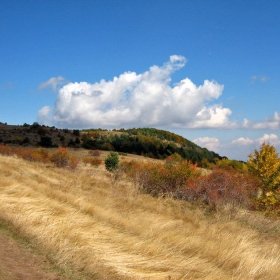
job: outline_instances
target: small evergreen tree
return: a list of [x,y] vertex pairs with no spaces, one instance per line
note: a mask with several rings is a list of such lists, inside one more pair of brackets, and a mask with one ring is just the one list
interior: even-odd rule
[[107,170],[111,172],[118,168],[119,158],[119,157],[117,152],[110,152],[110,153],[105,160],[105,166]]

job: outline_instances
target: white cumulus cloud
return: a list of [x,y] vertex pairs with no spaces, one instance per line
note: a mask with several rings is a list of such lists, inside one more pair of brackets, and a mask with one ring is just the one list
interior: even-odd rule
[[254,151],[255,149],[259,149],[262,143],[269,143],[269,144],[274,146],[279,150],[280,146],[280,142],[279,137],[275,134],[262,134],[264,135],[258,138],[253,138],[253,139],[241,137],[235,140],[231,141],[231,143],[225,145],[221,144],[222,149],[219,151],[225,154],[226,154],[231,158],[240,159],[246,161],[248,160],[248,155]]
[[[133,72],[126,72],[108,81],[103,80],[92,84],[85,82],[68,83],[60,89],[56,100],[53,112],[52,119],[53,124],[58,126],[82,128],[89,127],[106,127],[111,128],[141,126],[163,126],[186,128],[193,128],[230,127],[236,125],[228,120],[232,110],[223,107],[221,104],[208,105],[209,102],[218,99],[221,95],[223,90],[223,86],[214,81],[205,80],[202,85],[196,86],[190,79],[186,78],[172,86],[171,83],[171,74],[183,67],[186,63],[185,57],[177,55],[173,55],[168,62],[164,63],[163,66],[151,66],[148,71],[140,74]],[[46,83],[52,84],[49,79]]]
[[247,138],[241,137],[237,139],[232,141],[232,144],[241,145],[250,145],[254,143],[254,140]]
[[273,134],[264,134],[263,136],[257,139],[256,138],[256,142],[260,145],[265,142],[266,143],[268,143],[275,146],[279,146],[280,144],[280,140],[279,140],[277,135]]
[[193,142],[202,147],[204,147],[212,151],[218,152],[220,144],[220,142],[218,138],[212,137],[200,137],[198,138],[193,140]]
[[42,107],[38,112],[38,114],[37,118],[39,123],[46,125],[50,125],[51,123],[51,111],[52,111],[51,107],[47,106]]

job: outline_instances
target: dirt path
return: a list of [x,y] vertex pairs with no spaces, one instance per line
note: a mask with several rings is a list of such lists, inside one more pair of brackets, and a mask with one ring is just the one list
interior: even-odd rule
[[53,266],[50,263],[45,257],[36,253],[30,248],[21,244],[14,239],[8,235],[6,231],[0,230],[0,279],[3,280],[66,280],[67,278],[60,276],[58,272],[54,270]]

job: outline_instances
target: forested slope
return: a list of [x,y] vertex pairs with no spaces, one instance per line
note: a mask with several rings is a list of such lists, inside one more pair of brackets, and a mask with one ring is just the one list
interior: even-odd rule
[[218,159],[223,159],[220,155],[205,148],[202,148],[189,140],[183,137],[171,132],[154,128],[144,128],[118,129],[109,130],[100,128],[96,129],[78,130],[60,129],[53,127],[44,126],[37,123],[20,125],[9,125],[0,123],[0,144],[9,145],[44,147],[48,148],[61,146],[66,147],[93,149],[115,151],[140,155],[153,158],[163,159],[175,153],[179,154],[184,158],[200,165],[204,159],[213,164]]

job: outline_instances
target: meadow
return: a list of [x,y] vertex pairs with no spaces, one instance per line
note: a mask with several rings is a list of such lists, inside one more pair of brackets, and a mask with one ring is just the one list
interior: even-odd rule
[[[279,262],[280,256],[279,238],[280,222],[277,218],[269,218],[258,212],[226,203],[212,211],[200,205],[166,196],[153,196],[144,192],[138,182],[125,175],[116,176],[105,169],[104,164],[93,165],[82,161],[74,161],[76,167],[60,168],[51,162],[28,161],[16,155],[2,155],[0,157],[0,219],[12,224],[16,233],[30,240],[54,262],[65,271],[68,279],[74,279],[75,272],[79,272],[79,279],[206,279],[210,280],[239,279],[278,279],[280,272]],[[138,162],[150,160],[141,157],[130,156],[121,158],[121,162],[132,158]],[[73,149],[75,156],[81,158],[87,156]],[[106,153],[102,152],[100,159],[104,160]]]

